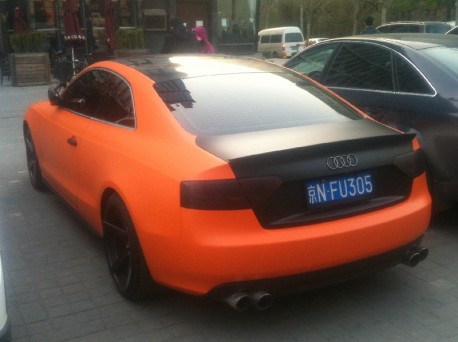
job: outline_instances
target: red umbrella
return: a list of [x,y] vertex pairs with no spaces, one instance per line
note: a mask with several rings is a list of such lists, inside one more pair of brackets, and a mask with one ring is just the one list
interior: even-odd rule
[[27,24],[24,17],[22,10],[18,7],[17,6],[14,10],[14,16],[13,23],[14,33],[17,34],[23,34],[27,32],[28,30]]
[[65,33],[64,38],[68,45],[72,47],[78,46],[85,41],[85,36],[82,31],[78,18],[76,14],[76,8],[74,0],[66,0],[64,3],[64,29]]
[[104,0],[105,23],[105,29],[107,46],[110,51],[114,49],[115,47],[115,24],[114,11],[111,0]]
[[64,30],[65,32],[64,39],[71,48],[71,52],[73,75],[77,74],[76,73],[76,64],[74,52],[74,47],[75,47],[81,44],[85,41],[85,36],[82,31],[78,18],[76,14],[76,8],[74,0],[66,0],[64,3]]

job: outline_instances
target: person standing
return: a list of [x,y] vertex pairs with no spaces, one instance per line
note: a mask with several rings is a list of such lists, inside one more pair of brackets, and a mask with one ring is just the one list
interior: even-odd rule
[[170,25],[170,30],[169,34],[165,38],[165,40],[161,50],[161,54],[184,53],[195,53],[199,52],[199,43],[194,33],[189,30],[185,25],[183,20],[177,17],[171,20]]
[[365,20],[366,27],[359,33],[362,34],[375,34],[380,32],[373,26],[374,19],[372,16],[368,16]]
[[194,34],[195,33],[196,37],[200,44],[200,52],[206,54],[214,54],[215,50],[213,46],[208,39],[207,33],[205,28],[202,26],[198,26],[193,29]]

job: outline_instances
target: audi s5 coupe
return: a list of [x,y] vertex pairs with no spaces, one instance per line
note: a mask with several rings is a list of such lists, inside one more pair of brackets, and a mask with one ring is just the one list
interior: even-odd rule
[[437,211],[453,207],[458,201],[458,161],[456,157],[458,138],[458,37],[453,35],[423,34],[401,34],[391,33],[337,38],[312,46],[284,64],[286,66],[312,78],[329,88],[377,120],[405,132],[415,133],[425,154],[430,188],[433,196],[433,205]]
[[225,301],[238,310],[254,306],[263,309],[270,305],[274,296],[331,283],[403,263],[413,266],[425,258],[428,250],[420,243],[430,220],[431,200],[428,192],[421,149],[413,134],[402,133],[380,124],[337,97],[324,87],[286,68],[256,59],[197,55],[168,56],[164,55],[99,62],[82,71],[63,89],[50,89],[49,100],[33,104],[25,114],[23,126],[30,181],[37,190],[52,188],[103,238],[109,270],[120,293],[129,299],[141,298],[165,287],[196,295],[206,295]]

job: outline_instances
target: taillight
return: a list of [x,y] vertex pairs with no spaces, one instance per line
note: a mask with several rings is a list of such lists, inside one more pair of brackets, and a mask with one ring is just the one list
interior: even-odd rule
[[273,192],[281,185],[281,180],[275,177],[262,177],[258,178],[252,178],[239,180],[235,179],[213,180],[205,180],[183,181],[180,187],[180,203],[182,207],[191,209],[210,210],[236,210],[253,208],[261,204],[268,199]]
[[411,152],[400,155],[395,158],[394,161],[395,166],[399,168],[403,173],[409,177],[414,178],[420,175],[424,172],[425,168],[425,163],[423,157],[422,150],[416,150]]
[[286,48],[285,44],[282,44],[282,50],[285,50]]

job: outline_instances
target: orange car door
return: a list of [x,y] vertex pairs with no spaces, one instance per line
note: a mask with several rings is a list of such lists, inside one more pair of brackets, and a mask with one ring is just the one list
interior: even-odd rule
[[79,167],[81,157],[78,152],[78,145],[85,130],[93,119],[99,105],[100,99],[99,89],[100,87],[96,71],[91,70],[78,76],[65,90],[62,95],[58,109],[54,112],[50,121],[53,126],[49,139],[52,139],[47,146],[51,146],[50,150],[49,165],[48,169],[50,182],[73,206],[78,207]]
[[78,157],[78,142],[79,138],[91,120],[85,117],[61,107],[57,107],[50,115],[47,122],[52,128],[47,130],[47,135],[42,138],[48,140],[46,151],[43,151],[43,158],[42,167],[46,178],[50,183],[72,206],[77,207],[78,171],[77,161]]

